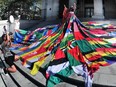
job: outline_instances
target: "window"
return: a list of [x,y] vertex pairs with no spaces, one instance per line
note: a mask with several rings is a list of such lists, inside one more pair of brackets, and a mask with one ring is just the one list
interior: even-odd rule
[[87,17],[88,18],[93,16],[94,11],[92,7],[89,7],[85,8],[85,17]]
[[85,0],[85,3],[88,4],[93,4],[93,0]]
[[80,4],[80,0],[77,0],[77,5]]

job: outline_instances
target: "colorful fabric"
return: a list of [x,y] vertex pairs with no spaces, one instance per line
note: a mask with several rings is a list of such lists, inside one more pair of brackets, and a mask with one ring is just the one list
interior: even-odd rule
[[88,30],[89,28],[89,33],[90,31],[92,35],[93,34],[97,36],[116,36],[115,34],[116,32],[116,26],[115,26],[111,24],[105,24],[98,22],[91,21],[87,22],[82,22],[87,28]]
[[[32,67],[31,74],[34,75],[38,72],[39,68],[43,65],[47,66],[46,74],[47,82],[47,87],[52,87],[58,83],[63,81],[62,79],[56,76],[57,75],[62,75],[66,77],[70,76],[73,72],[74,73],[81,75],[85,80],[85,87],[92,87],[92,83],[93,75],[100,67],[101,66],[107,66],[112,64],[116,62],[116,41],[115,32],[112,36],[111,32],[103,30],[101,27],[98,27],[104,32],[100,33],[95,33],[97,30],[94,29],[92,32],[91,29],[86,26],[84,26],[74,14],[75,13],[70,12],[68,13],[64,13],[65,17],[62,24],[60,25],[56,25],[48,26],[43,28],[39,28],[34,31],[30,32],[31,31],[26,31],[20,30],[22,31],[16,31],[14,39],[15,39],[15,42],[20,43],[26,44],[19,48],[16,49],[21,51],[17,53],[20,57],[21,55],[22,64],[28,68]],[[52,57],[50,61],[46,63],[45,65],[45,62],[50,55]],[[116,27],[111,27],[114,28]]]
[[87,28],[92,29],[97,29],[95,28],[100,29],[112,29],[116,28],[116,26],[115,26],[111,24],[104,23],[102,22],[103,23],[92,21],[88,21],[90,22],[82,22]]

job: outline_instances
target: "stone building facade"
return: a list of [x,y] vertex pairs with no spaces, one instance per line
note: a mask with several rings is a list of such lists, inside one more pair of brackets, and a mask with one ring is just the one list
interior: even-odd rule
[[67,7],[71,7],[69,6],[73,5],[74,1],[77,5],[77,9],[75,14],[80,18],[88,18],[103,19],[115,19],[116,17],[116,0],[43,0],[43,3],[45,3],[44,6],[45,9],[46,7],[46,13],[45,15],[48,20],[52,18],[52,19],[61,18],[62,16],[63,9],[64,3]]
[[112,19],[116,18],[116,14],[115,16],[116,12],[116,0],[78,0],[77,5],[77,16],[81,17],[84,18],[82,17],[87,18],[91,18],[106,19],[110,19],[114,18]]

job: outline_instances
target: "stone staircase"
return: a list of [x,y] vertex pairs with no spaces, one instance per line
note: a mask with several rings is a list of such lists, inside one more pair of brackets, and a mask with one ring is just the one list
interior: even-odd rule
[[[19,59],[18,61],[14,63],[17,68],[17,72],[15,73],[9,73],[8,76],[4,75],[1,74],[0,85],[0,87],[46,87],[46,79],[44,75],[45,71],[43,68],[40,68],[39,72],[34,76],[33,77],[30,73],[30,69],[27,68],[21,65],[21,61]],[[55,86],[56,87],[84,87],[84,79],[83,81],[82,77],[75,75],[77,74],[73,74],[69,77],[65,77],[57,75],[55,76],[58,76],[60,79],[61,77],[64,82],[61,83]],[[102,85],[94,83],[93,86],[94,87],[116,87],[114,86]],[[1,56],[1,60],[3,64],[3,66],[5,66],[6,68],[7,65],[4,61],[2,57]]]
[[[39,72],[34,76],[30,74],[30,69],[27,68],[21,65],[21,61],[19,60],[14,63],[17,68],[17,72],[13,73],[8,73],[8,74],[7,76],[3,74],[0,75],[1,77],[0,82],[0,84],[1,82],[0,87],[46,87],[46,81],[45,74],[44,76],[45,70],[42,68],[40,68]],[[67,80],[67,78],[65,78],[63,79],[67,81],[65,82],[63,82],[55,86],[56,87],[78,87],[76,86],[75,85],[71,83],[66,83],[71,80]],[[4,60],[3,56],[1,56],[0,65],[2,62],[2,65],[0,66],[7,67],[7,65]],[[63,78],[62,76],[61,78]]]

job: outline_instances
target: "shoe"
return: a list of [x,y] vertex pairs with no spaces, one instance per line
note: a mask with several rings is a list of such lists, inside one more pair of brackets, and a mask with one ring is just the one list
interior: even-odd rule
[[8,76],[8,72],[6,70],[2,69],[0,70],[0,74],[2,74]]
[[4,74],[4,71],[1,67],[0,70],[0,74]]

